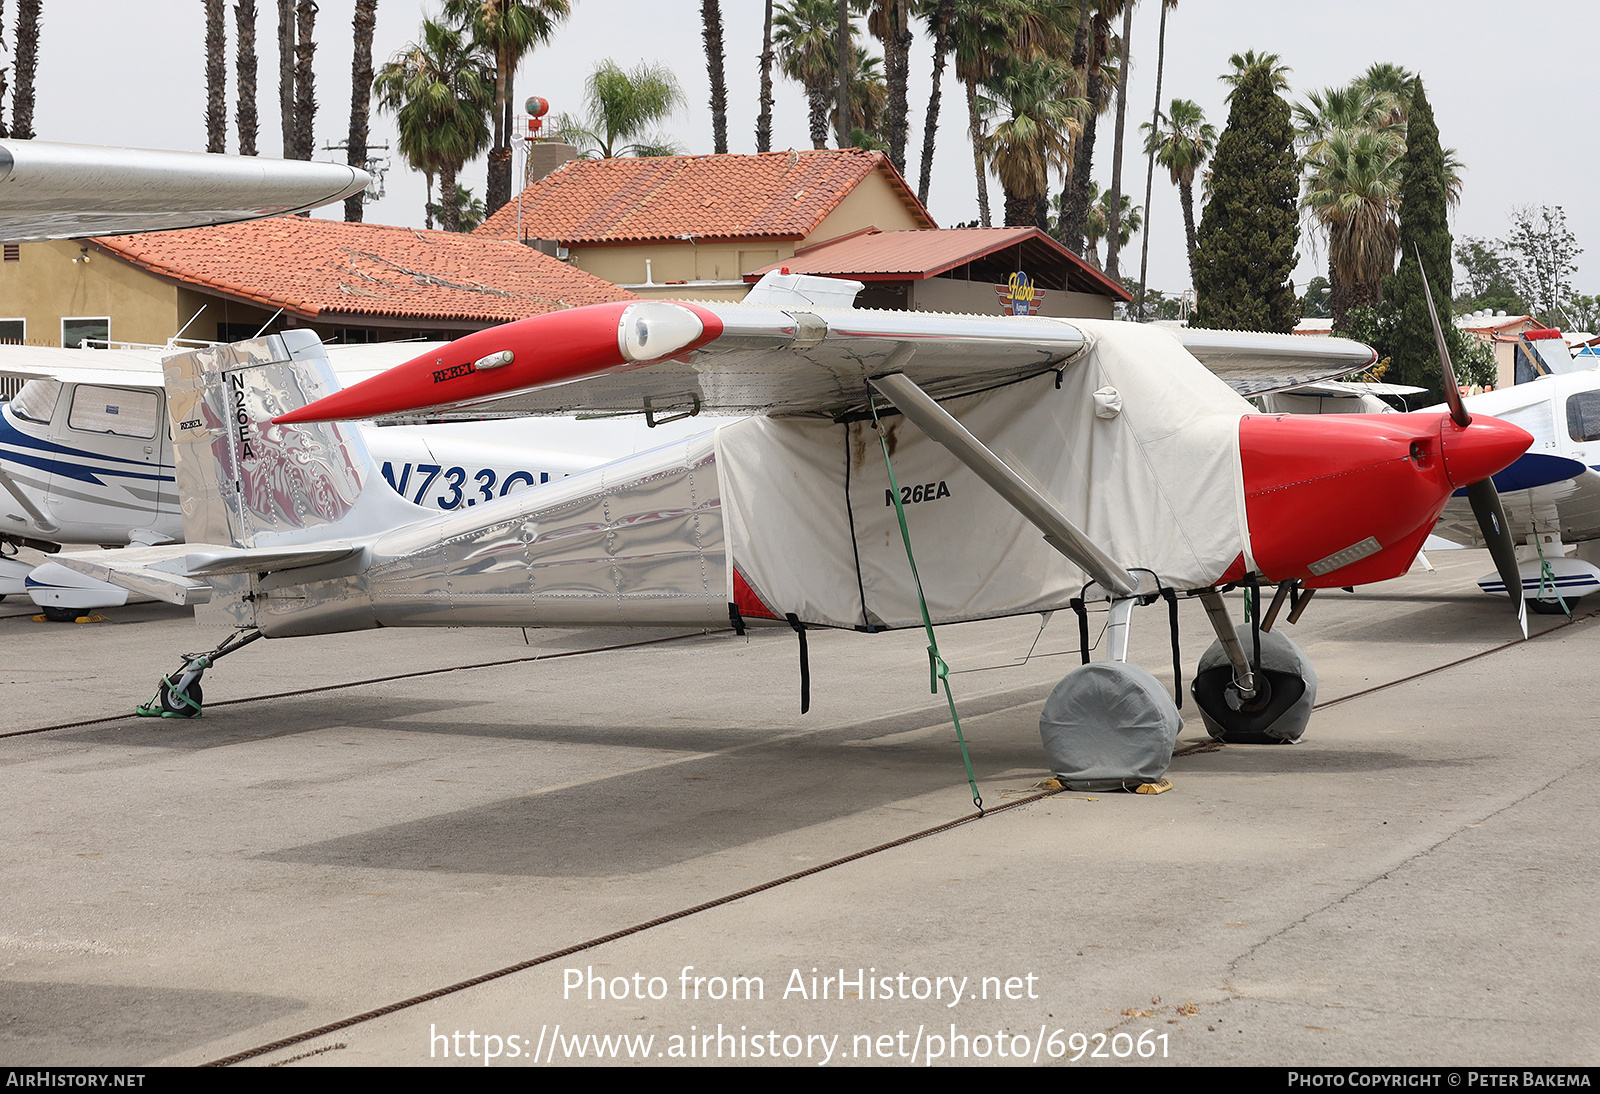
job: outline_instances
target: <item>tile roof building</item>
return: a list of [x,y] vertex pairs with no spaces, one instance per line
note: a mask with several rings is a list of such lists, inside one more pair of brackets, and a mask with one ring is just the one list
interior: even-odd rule
[[566,258],[575,266],[646,296],[678,295],[738,299],[748,290],[744,274],[794,256],[797,248],[830,240],[870,227],[886,230],[935,228],[934,221],[882,153],[845,149],[739,155],[681,156],[572,161],[533,183],[474,232],[477,237],[526,241]]
[[129,342],[160,343],[182,331],[186,338],[228,341],[287,326],[312,327],[327,341],[374,341],[410,337],[451,338],[489,325],[572,306],[630,298],[634,295],[525,245],[455,233],[297,217],[283,217],[257,222],[73,242],[22,244],[15,259],[0,263],[0,319],[23,327],[26,342],[54,346],[81,336]]
[[1129,301],[1128,291],[1035,226],[1019,227],[882,231],[867,228],[824,243],[796,248],[793,257],[749,272],[744,279],[752,284],[770,269],[859,280],[867,286],[857,299],[858,306],[905,310],[990,313],[1003,309],[1013,273],[1024,272],[1038,302],[1032,313],[1062,317],[1112,318],[1114,303]]

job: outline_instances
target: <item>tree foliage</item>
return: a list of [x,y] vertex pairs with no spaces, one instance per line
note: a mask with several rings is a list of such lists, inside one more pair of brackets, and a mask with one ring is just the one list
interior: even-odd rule
[[1195,270],[1198,301],[1190,324],[1199,327],[1289,332],[1300,315],[1290,276],[1298,257],[1295,250],[1298,234],[1295,208],[1298,180],[1289,107],[1274,89],[1275,69],[1270,61],[1244,69],[1235,83],[1227,127],[1219,139],[1213,163],[1212,195],[1198,232]]
[[[1452,299],[1453,268],[1451,262],[1452,241],[1448,226],[1445,158],[1422,82],[1418,77],[1411,82],[1405,152],[1400,163],[1399,270],[1383,284],[1383,296],[1394,312],[1394,323],[1386,344],[1378,348],[1393,360],[1389,377],[1395,382],[1427,387],[1432,401],[1442,398],[1442,374],[1436,338],[1422,281],[1425,272],[1435,307],[1442,309],[1441,326],[1453,364],[1472,365],[1465,336],[1451,321],[1447,302]],[[1461,382],[1493,383],[1494,375],[1476,375],[1456,369]]]
[[609,59],[598,63],[587,81],[584,113],[580,116],[561,114],[554,120],[555,135],[579,148],[583,155],[598,158],[621,156],[657,156],[678,154],[682,150],[662,134],[654,132],[652,128],[686,106],[684,96],[669,66],[643,62],[628,72]]

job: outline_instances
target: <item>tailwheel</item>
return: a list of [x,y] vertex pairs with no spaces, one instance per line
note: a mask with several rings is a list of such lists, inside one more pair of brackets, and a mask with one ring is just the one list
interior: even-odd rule
[[193,717],[200,715],[203,702],[203,689],[198,678],[181,691],[164,680],[158,691],[158,702],[162,716]]
[[[1201,659],[1191,691],[1210,737],[1229,743],[1292,743],[1299,739],[1307,726],[1316,697],[1317,677],[1308,659],[1291,640],[1276,632],[1265,631],[1260,634],[1260,669],[1255,674],[1256,694],[1249,698],[1242,696],[1234,683],[1234,671],[1220,642],[1213,643]],[[1248,636],[1242,641],[1247,654],[1253,649]]]

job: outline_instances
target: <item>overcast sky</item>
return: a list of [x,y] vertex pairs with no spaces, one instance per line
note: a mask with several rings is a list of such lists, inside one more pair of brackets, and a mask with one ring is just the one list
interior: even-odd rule
[[[1578,291],[1600,293],[1600,210],[1591,199],[1598,157],[1589,142],[1600,79],[1584,52],[1600,35],[1600,5],[1591,0],[1536,0],[1514,9],[1480,0],[1345,0],[1333,5],[1271,0],[1183,0],[1169,16],[1163,96],[1195,99],[1220,131],[1226,120],[1222,74],[1231,54],[1249,49],[1278,53],[1291,69],[1291,100],[1311,89],[1346,83],[1376,61],[1394,62],[1423,75],[1442,138],[1466,166],[1463,200],[1452,227],[1456,235],[1503,236],[1512,205],[1562,205],[1580,247]],[[44,0],[35,127],[40,139],[194,150],[205,149],[203,0]],[[551,41],[524,60],[515,83],[518,101],[533,93],[550,99],[553,112],[580,109],[583,81],[596,62],[609,57],[627,68],[641,60],[665,62],[677,72],[689,106],[665,128],[690,153],[712,151],[708,87],[696,0],[572,0],[573,14]],[[317,146],[341,141],[348,130],[352,0],[321,0],[316,29]],[[723,0],[732,151],[753,152],[763,8],[762,0]],[[948,75],[929,210],[942,226],[976,218],[976,199],[962,88]],[[1134,125],[1149,118],[1154,96],[1158,3],[1143,0],[1134,18],[1125,188],[1142,204],[1144,169]],[[1178,194],[1158,170],[1152,205],[1149,283],[1170,293],[1188,286]],[[275,2],[259,0],[260,148],[265,155],[281,152],[277,105]],[[423,221],[424,181],[394,156],[384,200],[367,207],[367,221],[420,226]],[[380,0],[374,50],[378,65],[419,35],[420,23],[440,5],[424,0]],[[774,149],[809,148],[804,94],[798,83],[775,79]],[[912,57],[912,186],[931,79],[931,43],[919,24]],[[1297,285],[1326,270],[1325,250],[1303,234]],[[1104,186],[1110,178],[1111,126],[1103,120],[1094,171]],[[375,114],[372,141],[395,143],[392,118]],[[466,169],[461,181],[482,197],[485,171],[481,162]],[[234,32],[229,0],[230,128]],[[1123,267],[1137,272],[1138,236]],[[991,201],[998,217],[1002,200],[998,184],[991,182]],[[343,216],[336,205],[320,215]]]

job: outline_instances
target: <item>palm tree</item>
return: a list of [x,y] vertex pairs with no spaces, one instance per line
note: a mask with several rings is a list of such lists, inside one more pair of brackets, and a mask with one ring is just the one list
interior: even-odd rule
[[[1075,51],[1073,62],[1082,74],[1086,107],[1081,126],[1081,137],[1076,143],[1068,192],[1064,200],[1064,222],[1061,242],[1071,250],[1080,254],[1083,248],[1083,229],[1090,207],[1090,186],[1098,117],[1110,104],[1105,94],[1107,82],[1105,68],[1117,46],[1110,30],[1110,17],[1120,12],[1122,0],[1093,0],[1093,9],[1086,38],[1086,49],[1081,63]],[[1080,15],[1080,30],[1092,0],[1082,0],[1085,9]]]
[[294,53],[294,90],[293,137],[294,159],[311,160],[314,143],[314,121],[317,105],[314,95],[314,23],[318,8],[316,0],[297,0],[296,13],[296,41]]
[[791,0],[787,5],[779,8],[774,17],[774,42],[777,48],[777,58],[783,75],[800,83],[807,91],[809,111],[810,134],[815,150],[827,147],[828,109],[830,92],[837,74],[835,35],[836,12],[833,0]]
[[[1119,252],[1125,238],[1121,230],[1121,217],[1124,204],[1122,189],[1122,172],[1124,137],[1126,122],[1127,88],[1132,16],[1136,0],[1125,0],[1123,7],[1123,27],[1120,41],[1116,104],[1116,118],[1110,196],[1106,206],[1109,212],[1107,231],[1108,238],[1106,268],[1109,278],[1120,283]],[[1091,206],[1091,218],[1095,210]]]
[[1196,240],[1193,191],[1195,177],[1214,149],[1217,138],[1215,127],[1205,123],[1202,109],[1194,101],[1173,99],[1165,117],[1158,116],[1158,124],[1140,126],[1146,135],[1145,149],[1152,161],[1167,167],[1172,183],[1179,189],[1192,280],[1194,275]]
[[1045,0],[956,0],[948,27],[957,77],[965,84],[969,137],[972,143],[980,223],[986,228],[992,223],[987,184],[986,132],[979,105],[978,89],[1014,62],[1034,59],[1046,52],[1048,40],[1052,53],[1056,44],[1053,36],[1065,5]]
[[1043,57],[1025,64],[1016,65],[997,75],[984,86],[994,97],[981,99],[980,105],[987,116],[998,118],[985,141],[985,149],[1005,192],[1006,225],[1040,225],[1051,173],[1070,164],[1084,101],[1066,94],[1073,78],[1069,65]]
[[35,135],[33,129],[33,115],[35,100],[35,83],[39,38],[39,20],[42,0],[20,0],[16,24],[15,53],[16,84],[13,96],[13,118],[10,135],[15,139],[32,139]]
[[724,70],[723,27],[719,0],[702,0],[703,39],[706,53],[710,90],[710,106],[713,124],[714,152],[719,154],[728,153],[727,128],[727,93]]
[[[348,165],[365,169],[367,162],[367,142],[369,127],[371,91],[373,80],[372,42],[375,28],[377,0],[356,0],[353,22],[352,92],[350,124],[346,145]],[[345,198],[345,221],[358,223],[363,220],[363,193],[358,193]]]
[[905,174],[905,152],[908,124],[907,88],[909,73],[909,54],[913,39],[911,21],[914,5],[913,0],[870,0],[867,22],[868,31],[884,44],[886,84],[886,106],[884,119],[889,157],[898,172]]
[[889,97],[881,58],[867,53],[864,47],[854,46],[853,60],[847,70],[847,89],[850,113],[847,125],[842,126],[836,108],[830,112],[830,120],[836,131],[848,131],[851,135],[846,144],[858,147],[870,147],[887,152],[887,144],[882,135]]
[[238,0],[234,8],[237,38],[236,68],[237,82],[236,121],[238,133],[239,155],[254,156],[258,154],[257,78],[258,62],[255,45],[257,11],[255,0]]
[[921,164],[918,188],[918,198],[925,206],[928,201],[939,113],[941,105],[941,87],[943,74],[951,47],[951,28],[958,0],[934,0],[931,4],[924,3],[923,13],[930,26],[934,45],[934,63],[931,90],[926,115],[921,155]]
[[643,62],[629,73],[612,61],[600,61],[586,83],[586,106],[581,118],[562,113],[554,121],[554,132],[562,139],[579,147],[584,155],[597,158],[624,156],[659,156],[676,154],[681,150],[661,135],[646,132],[685,106],[684,96],[671,70],[666,65]]
[[1132,205],[1129,195],[1117,195],[1117,216],[1112,216],[1113,195],[1109,192],[1102,194],[1097,184],[1091,183],[1091,203],[1085,228],[1086,252],[1085,258],[1098,269],[1102,267],[1098,253],[1098,244],[1101,239],[1107,239],[1109,255],[1112,245],[1125,246],[1132,234],[1142,227],[1141,209]]
[[1381,298],[1382,279],[1393,273],[1399,233],[1398,217],[1399,175],[1394,139],[1380,130],[1359,128],[1334,131],[1320,142],[1317,158],[1306,162],[1310,169],[1301,203],[1305,211],[1327,232],[1332,308],[1335,329],[1341,329],[1350,306],[1376,304]]
[[[1158,39],[1158,62],[1156,76],[1156,89],[1151,121],[1149,125],[1152,131],[1159,125],[1162,85],[1164,73],[1165,33],[1168,12],[1176,7],[1178,0],[1162,0],[1160,12]],[[1145,230],[1141,242],[1141,268],[1138,293],[1134,303],[1135,318],[1142,321],[1144,314],[1144,303],[1147,279],[1149,231]],[[1145,211],[1148,218],[1153,193],[1154,149],[1147,156],[1147,177]]]
[[378,72],[373,92],[381,108],[396,114],[399,131],[398,149],[412,167],[429,174],[430,190],[432,174],[439,174],[443,228],[459,231],[459,205],[448,197],[455,194],[460,167],[487,148],[491,136],[487,116],[494,103],[493,61],[460,30],[429,20],[423,23],[423,42],[409,44]]
[[295,96],[294,73],[295,31],[295,0],[277,0],[278,14],[278,37],[280,128],[282,139],[282,154],[284,159],[294,159],[294,110]]
[[[1235,70],[1218,78],[1236,90],[1245,75],[1255,69],[1263,69],[1268,75],[1271,89],[1275,92],[1289,89],[1287,74],[1293,70],[1281,63],[1281,57],[1274,53],[1256,54],[1254,50],[1230,55],[1229,62]],[[1233,95],[1231,90],[1224,100],[1231,103]]]
[[205,0],[206,33],[205,37],[207,102],[206,113],[207,153],[226,153],[226,79],[227,75],[225,30],[226,25],[224,0]]
[[762,52],[759,57],[760,67],[760,77],[759,110],[756,129],[756,153],[765,153],[771,150],[772,126],[771,122],[773,101],[772,92],[772,68],[774,60],[773,39],[773,0],[765,0],[765,14]]
[[570,0],[445,0],[445,13],[452,21],[470,26],[474,40],[492,57],[494,82],[493,146],[490,152],[485,204],[490,216],[511,198],[511,149],[509,143],[514,123],[511,81],[521,58],[537,45],[547,42],[560,22],[570,14]]

